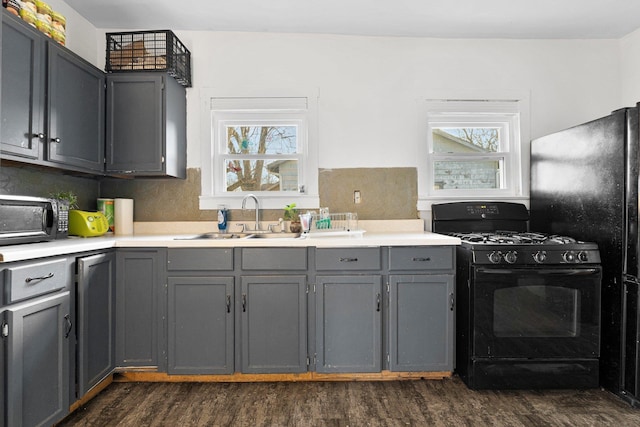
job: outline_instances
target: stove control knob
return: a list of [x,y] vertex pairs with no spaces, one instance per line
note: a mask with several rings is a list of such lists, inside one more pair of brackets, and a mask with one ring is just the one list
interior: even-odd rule
[[587,262],[588,260],[588,256],[586,252],[582,251],[580,251],[577,256],[579,262]]
[[488,255],[488,258],[490,262],[496,264],[500,263],[502,259],[502,255],[501,252],[497,251],[493,251],[492,253]]
[[542,263],[546,260],[547,256],[547,255],[546,251],[539,251],[534,254],[533,253],[533,258],[536,263]]
[[576,261],[576,256],[575,252],[571,251],[566,251],[568,252],[564,252],[562,255],[563,260],[568,263],[575,263]]
[[505,261],[510,264],[514,264],[517,260],[517,252],[515,251],[508,251],[504,256]]

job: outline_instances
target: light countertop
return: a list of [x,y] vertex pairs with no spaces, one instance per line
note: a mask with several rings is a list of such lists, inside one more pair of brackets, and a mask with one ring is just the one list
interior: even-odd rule
[[326,248],[398,246],[459,245],[460,239],[448,236],[429,232],[419,232],[373,232],[357,233],[350,235],[326,236],[317,237],[312,235],[293,238],[213,239],[186,240],[198,233],[188,234],[147,234],[124,236],[112,236],[85,238],[71,237],[67,239],[48,242],[7,246],[0,246],[0,262],[10,262],[52,256],[86,252],[111,248],[156,247],[174,248],[183,247],[322,247]]

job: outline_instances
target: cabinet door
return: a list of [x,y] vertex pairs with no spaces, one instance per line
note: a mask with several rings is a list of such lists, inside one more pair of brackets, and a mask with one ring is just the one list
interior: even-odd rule
[[78,363],[78,397],[82,397],[94,386],[112,372],[115,367],[115,257],[113,253],[85,257],[78,260],[77,307]]
[[241,290],[242,372],[247,373],[295,373],[307,371],[307,330],[306,275],[287,275],[285,276],[243,276]]
[[2,9],[2,49],[1,71],[2,75],[1,84],[1,107],[0,141],[3,157],[16,158],[21,161],[38,160],[41,156],[41,139],[36,135],[45,133],[44,123],[44,40],[38,31],[27,26]]
[[7,308],[8,337],[7,346],[7,426],[24,426],[51,425],[65,416],[69,408],[69,350],[68,337],[71,327],[69,307],[70,296],[69,291],[47,297],[35,299],[31,302]]
[[168,277],[168,365],[167,370],[169,374],[230,374],[234,372],[234,312],[233,307],[234,277]]
[[382,311],[381,276],[376,275],[351,276],[316,276],[316,371],[321,372],[380,372],[382,364],[382,331],[381,327]]
[[54,42],[48,42],[48,160],[68,167],[95,172],[104,172],[104,98],[105,80],[104,73]]
[[390,285],[390,312],[389,331],[390,371],[453,371],[454,309],[453,303],[454,291],[454,282],[453,275],[391,275],[389,279]]
[[159,337],[163,333],[161,315],[159,311],[161,294],[160,272],[164,270],[164,266],[160,262],[160,255],[158,251],[152,250],[117,250],[116,257],[116,361],[118,366],[130,367],[141,366],[159,366]]

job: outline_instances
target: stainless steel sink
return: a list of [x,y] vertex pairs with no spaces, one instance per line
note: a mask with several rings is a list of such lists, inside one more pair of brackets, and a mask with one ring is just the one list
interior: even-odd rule
[[263,231],[253,231],[248,234],[245,238],[296,238],[300,236],[300,233],[281,232]]
[[234,239],[245,238],[250,235],[247,233],[227,233],[213,232],[205,233],[193,236],[181,237],[175,238],[175,240],[193,240],[214,239]]

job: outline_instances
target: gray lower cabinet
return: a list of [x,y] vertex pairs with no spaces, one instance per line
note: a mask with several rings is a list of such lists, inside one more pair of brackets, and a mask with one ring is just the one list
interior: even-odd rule
[[231,374],[234,370],[234,277],[195,277],[168,277],[168,360],[167,373],[172,374]]
[[77,310],[77,376],[78,398],[84,396],[88,391],[111,373],[115,367],[115,256],[113,252],[81,257],[77,259],[77,282],[76,286]]
[[454,357],[453,350],[454,300],[454,284],[453,275],[423,275],[389,275],[390,288],[389,303],[389,367],[391,371],[452,371]]
[[316,248],[315,259],[317,274],[315,283],[315,346],[315,364],[317,372],[379,372],[382,368],[382,323],[383,317],[382,270],[382,248]]
[[2,330],[5,368],[6,412],[6,425],[14,427],[44,425],[51,425],[63,418],[69,411],[69,339],[73,326],[70,309],[70,264],[66,258],[54,258],[30,262],[12,263],[3,268],[0,280],[3,286],[6,306],[3,313]]
[[242,365],[241,369],[243,373],[298,373],[307,371],[307,275],[266,275],[264,276],[241,276],[241,307]]
[[107,75],[106,152],[106,172],[114,174],[136,176],[162,176],[186,178],[186,91],[174,78],[165,73],[149,72],[133,72],[131,73],[116,73]]
[[235,296],[234,256],[232,248],[169,248],[167,252],[168,295],[167,300],[167,373],[172,374],[233,374],[234,368]]
[[388,361],[390,371],[452,371],[454,358],[454,312],[455,308],[454,273],[455,263],[454,248],[450,246],[425,246],[421,247],[389,247],[389,269],[391,273],[388,277],[389,307],[388,320]]
[[164,361],[164,311],[160,308],[165,306],[166,293],[162,284],[165,269],[163,260],[164,254],[163,250],[145,249],[117,249],[116,255],[116,364],[120,367],[155,367],[162,368],[161,357]]
[[338,372],[380,372],[382,367],[382,277],[378,275],[339,275],[335,276],[316,276],[316,371],[325,373]]

